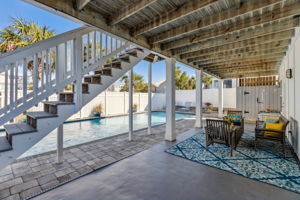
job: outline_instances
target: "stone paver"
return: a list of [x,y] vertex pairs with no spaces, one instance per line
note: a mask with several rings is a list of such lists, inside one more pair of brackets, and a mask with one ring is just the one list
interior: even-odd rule
[[[25,199],[41,192],[52,188],[60,184],[86,174],[131,155],[150,147],[151,146],[164,139],[165,125],[152,127],[152,135],[147,135],[147,129],[136,131],[134,132],[133,141],[129,142],[128,139],[128,134],[119,135],[95,141],[66,148],[64,151],[64,161],[61,165],[56,163],[56,153],[55,151],[20,159],[16,161],[4,169],[0,171],[0,199],[13,200]],[[176,122],[176,133],[179,134],[193,127],[194,123],[193,119],[184,119]]]

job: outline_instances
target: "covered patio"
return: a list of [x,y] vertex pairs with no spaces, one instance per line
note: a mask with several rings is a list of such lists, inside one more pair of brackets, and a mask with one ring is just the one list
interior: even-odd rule
[[[71,163],[78,161],[71,157],[63,157],[63,124],[58,125],[57,150],[57,157],[47,157],[51,173],[41,176],[40,172],[34,177],[18,168],[22,177],[15,176],[14,172],[9,173],[15,178],[10,182],[6,181],[1,185],[5,198],[17,198],[56,199],[141,199],[300,199],[300,171],[299,167],[300,141],[298,134],[300,115],[300,107],[297,103],[300,99],[296,86],[300,84],[300,59],[296,56],[300,52],[299,25],[300,2],[296,0],[191,0],[144,0],[138,1],[116,0],[23,0],[29,3],[70,19],[78,21],[88,27],[97,28],[107,35],[105,43],[113,48],[113,37],[124,40],[124,50],[128,44],[134,45],[135,57],[141,54],[150,62],[148,69],[149,89],[148,129],[138,131],[140,135],[133,131],[133,75],[132,66],[128,67],[129,75],[129,131],[116,141],[110,140],[111,144],[100,143],[93,146],[88,144],[83,149],[88,150],[77,157],[83,157],[91,151],[91,160],[83,160],[76,169]],[[177,61],[195,69],[196,79],[196,95],[195,118],[176,122],[175,117],[175,71]],[[152,63],[158,60],[166,60],[166,125],[151,128],[151,103]],[[218,78],[218,113],[211,126],[209,120],[203,120],[203,85],[202,80],[203,72]],[[241,114],[230,114],[224,111],[224,81],[228,79],[236,79],[239,87],[238,105],[235,111]],[[279,147],[273,143],[266,143],[268,148],[264,150],[264,145],[258,145],[257,141],[270,133],[269,121],[264,116],[260,117],[259,112],[266,109],[276,124],[285,124],[279,129],[272,129],[277,135],[271,134],[271,138],[283,145]],[[81,76],[77,76],[76,90],[76,109],[80,109],[82,98]],[[102,145],[116,145],[120,149],[113,154],[113,148],[108,148],[105,153],[106,159],[96,157],[101,153]],[[97,55],[97,37],[95,29],[92,41],[93,56]],[[232,166],[233,162],[238,162],[245,169],[238,169]],[[259,161],[263,169],[253,168]],[[31,171],[30,159],[24,161]],[[43,179],[47,179],[47,185],[42,188]],[[87,47],[89,50],[90,33],[88,33]],[[87,55],[87,68],[91,65]],[[25,181],[23,176],[34,179]],[[92,85],[95,74],[89,80]],[[283,170],[274,172],[275,167]],[[244,116],[249,117],[244,124]],[[221,156],[217,151],[225,151]],[[261,121],[253,123],[258,117]],[[100,35],[100,47],[103,42]],[[268,104],[265,95],[272,104]],[[46,178],[53,178],[52,183]],[[49,190],[46,194],[37,195]],[[267,159],[275,159],[274,163]],[[237,119],[239,124],[234,124]]]

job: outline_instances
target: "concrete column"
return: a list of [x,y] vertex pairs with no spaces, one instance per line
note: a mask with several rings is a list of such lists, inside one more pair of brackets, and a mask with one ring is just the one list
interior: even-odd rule
[[195,70],[196,74],[196,116],[195,127],[201,128],[203,127],[202,122],[202,96],[203,92],[202,85],[202,70]]
[[129,72],[129,78],[128,76],[129,80],[129,141],[132,141],[133,125],[133,70],[132,68]]
[[63,124],[61,124],[57,129],[57,163],[62,163],[63,161]]
[[173,141],[176,140],[175,125],[175,65],[176,61],[174,58],[170,58],[166,60],[166,127],[165,140],[169,141]]
[[151,121],[152,123],[151,119],[152,103],[152,90],[151,92],[152,84],[152,64],[150,61],[148,68],[148,135],[152,134],[151,133]]
[[219,88],[218,95],[218,105],[219,103],[218,108],[218,117],[221,117],[219,118],[223,117],[223,81],[224,81],[223,79],[219,79],[219,85],[218,83]]

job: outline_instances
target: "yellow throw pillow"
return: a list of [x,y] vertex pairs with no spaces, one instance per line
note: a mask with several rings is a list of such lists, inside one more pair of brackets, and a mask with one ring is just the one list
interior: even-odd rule
[[270,120],[279,121],[280,119],[281,118],[277,118],[275,117],[276,118],[268,117],[267,117],[266,120]]
[[[283,123],[266,123],[266,129],[282,130],[283,130],[285,124]],[[266,132],[264,133],[268,136],[280,136],[280,133],[272,132]]]

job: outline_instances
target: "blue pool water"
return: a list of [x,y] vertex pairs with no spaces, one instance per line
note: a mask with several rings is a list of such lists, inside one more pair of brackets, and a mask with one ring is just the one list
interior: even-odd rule
[[[123,133],[128,132],[128,115],[124,116],[110,117],[102,119],[96,119],[77,122],[68,123],[64,124],[64,147],[72,146],[107,137],[117,135]],[[57,139],[55,130],[49,134],[39,142],[22,155],[21,154],[20,158],[35,155],[54,150],[56,149]],[[133,116],[134,130],[142,129],[147,127],[147,123],[148,115],[146,112],[141,114],[134,114]],[[166,118],[166,114],[163,112],[152,112],[152,126],[161,124],[165,123]],[[191,116],[188,114],[176,113],[176,120],[185,118]]]

